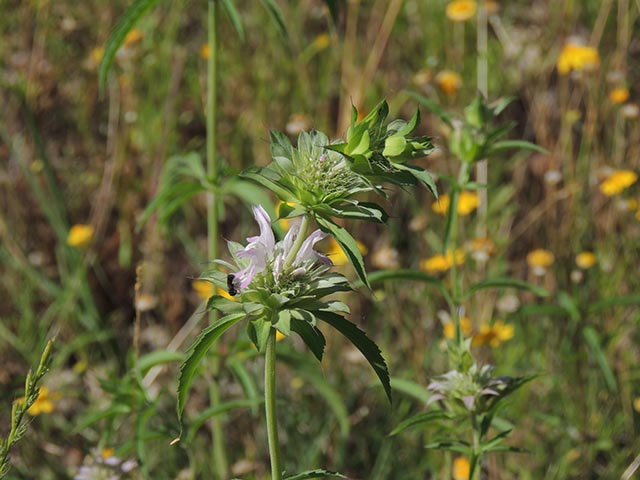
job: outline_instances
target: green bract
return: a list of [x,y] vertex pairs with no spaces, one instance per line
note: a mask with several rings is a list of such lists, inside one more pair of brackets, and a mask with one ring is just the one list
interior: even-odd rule
[[420,167],[406,164],[412,159],[424,157],[435,150],[428,136],[413,137],[409,136],[416,128],[420,119],[419,111],[407,122],[403,120],[393,120],[385,126],[385,121],[389,112],[387,101],[382,101],[362,121],[357,122],[358,112],[354,107],[352,113],[351,124],[347,132],[346,142],[332,145],[328,147],[345,155],[350,161],[352,170],[366,177],[374,183],[387,182],[400,185],[414,185],[420,182],[424,185],[437,197],[436,187],[430,174]]

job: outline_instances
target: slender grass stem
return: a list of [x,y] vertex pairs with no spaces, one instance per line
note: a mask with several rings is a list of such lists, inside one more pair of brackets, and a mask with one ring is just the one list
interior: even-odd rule
[[282,470],[280,462],[276,410],[276,397],[275,393],[276,381],[276,331],[272,328],[270,331],[266,346],[265,359],[265,406],[267,430],[269,450],[271,464],[272,480],[281,480],[281,474]]
[[[208,0],[208,42],[209,52],[207,78],[207,103],[206,108],[207,130],[207,175],[212,184],[217,185],[218,171],[218,163],[216,153],[217,80],[217,0]],[[216,477],[222,480],[228,476],[228,464],[226,452],[224,446],[224,436],[222,428],[222,421],[220,417],[213,417],[212,422],[213,460]],[[207,214],[208,256],[210,260],[218,257],[218,218],[217,195],[216,191],[210,191],[207,196]],[[213,406],[220,403],[220,393],[216,378],[219,371],[219,356],[216,349],[211,361],[210,368],[213,379],[209,388],[210,401]],[[217,321],[217,312],[212,311],[210,315],[210,323]]]

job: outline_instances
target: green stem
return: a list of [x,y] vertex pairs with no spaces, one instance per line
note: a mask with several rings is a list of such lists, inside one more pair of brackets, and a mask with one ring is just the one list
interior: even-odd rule
[[276,397],[275,393],[276,369],[276,331],[272,328],[270,331],[266,346],[265,359],[265,406],[267,430],[270,460],[271,464],[272,480],[281,480],[281,469],[279,449],[276,410]]
[[302,244],[305,239],[309,224],[309,215],[303,215],[298,234],[290,251],[285,259],[283,270],[287,270],[292,264],[296,256],[300,249]]
[[[214,259],[218,257],[218,219],[217,196],[215,189],[218,183],[218,163],[216,153],[217,80],[217,0],[208,0],[208,39],[209,53],[207,75],[207,103],[206,108],[207,140],[206,144],[207,148],[207,177],[214,186],[214,190],[210,191],[207,196],[207,222],[208,244],[208,259]],[[228,463],[224,443],[224,437],[221,418],[215,416],[211,422],[213,449],[213,460],[216,477],[221,480],[228,477]],[[221,396],[217,382],[217,377],[219,370],[219,357],[216,350],[212,358],[210,369],[213,378],[209,390],[210,402],[214,406],[220,403]],[[217,312],[212,311],[210,315],[210,323],[217,321]]]

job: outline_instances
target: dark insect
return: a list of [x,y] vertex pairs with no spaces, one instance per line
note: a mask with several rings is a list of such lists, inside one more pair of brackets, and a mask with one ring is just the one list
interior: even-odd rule
[[234,283],[235,275],[233,274],[228,274],[227,277],[227,287],[229,295],[233,296],[237,295],[238,291]]

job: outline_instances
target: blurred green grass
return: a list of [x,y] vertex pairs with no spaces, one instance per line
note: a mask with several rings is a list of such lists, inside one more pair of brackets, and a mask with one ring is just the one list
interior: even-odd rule
[[[206,266],[205,200],[199,197],[172,218],[167,229],[153,220],[138,232],[135,225],[158,188],[162,168],[171,156],[204,149],[205,127],[205,3],[164,2],[138,25],[142,37],[119,51],[104,97],[98,95],[96,52],[129,2],[9,1],[0,4],[0,144],[2,193],[0,267],[4,301],[0,303],[0,358],[5,366],[0,376],[0,430],[2,434],[28,365],[35,363],[49,335],[56,333],[59,347],[46,385],[61,395],[54,414],[38,417],[13,458],[12,478],[70,478],[91,448],[116,447],[120,456],[134,456],[134,442],[144,443],[146,477],[177,478],[181,469],[206,463],[208,436],[196,435],[191,450],[168,446],[178,425],[173,421],[175,371],[164,372],[155,383],[160,396],[141,400],[134,385],[118,390],[117,382],[131,366],[136,265],[142,265],[141,287],[154,306],[142,313],[141,351],[162,350],[200,303],[190,284]],[[530,454],[488,457],[488,478],[619,478],[638,452],[638,307],[632,303],[590,313],[586,307],[608,297],[637,295],[640,223],[624,202],[638,197],[638,185],[610,200],[597,191],[606,167],[640,169],[640,128],[631,108],[612,104],[607,95],[618,83],[631,86],[629,105],[638,107],[638,2],[504,2],[490,20],[488,98],[511,94],[517,99],[504,116],[519,122],[514,137],[535,141],[551,152],[548,156],[519,154],[489,163],[487,233],[497,248],[486,266],[469,261],[464,270],[469,282],[491,272],[531,280],[553,292],[548,300],[519,295],[525,308],[547,302],[546,310],[501,312],[495,306],[506,292],[482,293],[466,307],[475,324],[502,316],[515,326],[515,337],[494,350],[483,346],[479,356],[511,374],[539,372],[544,375],[518,394],[503,416],[515,425],[514,441]],[[444,13],[445,1],[347,2],[334,25],[322,1],[279,2],[288,26],[286,39],[264,17],[264,10],[250,2],[238,2],[247,38],[242,43],[225,17],[221,20],[219,154],[231,170],[268,163],[268,129],[295,130],[294,122],[343,136],[351,103],[365,110],[385,96],[394,111],[410,117],[415,104],[403,91],[416,91],[457,112],[476,94],[475,24],[452,25]],[[402,418],[425,407],[403,395],[391,410],[354,354],[332,347],[319,374],[341,395],[352,427],[346,438],[322,395],[293,369],[282,368],[281,395],[303,406],[281,419],[292,470],[324,465],[357,478],[440,478],[445,456],[422,449],[433,432],[407,432],[390,440],[386,436]],[[352,295],[353,316],[382,347],[393,376],[423,384],[446,369],[439,298],[421,284],[385,283],[374,297]],[[355,235],[367,245],[369,267],[378,268],[375,253],[388,246],[398,251],[400,267],[413,267],[436,251],[445,221],[431,211],[432,198],[421,190],[410,194],[389,193],[390,229],[354,225]],[[266,461],[265,436],[259,416],[240,409],[229,414],[227,446],[239,476],[264,478]],[[559,76],[554,65],[567,38],[573,34],[595,43],[602,61],[599,70],[573,78]],[[445,148],[447,133],[437,119],[424,111],[422,128],[442,149],[423,163],[433,172],[450,175],[456,171]],[[222,209],[222,237],[235,240],[251,233],[250,213],[239,203],[227,200]],[[134,419],[152,411],[144,430],[115,415],[78,429],[116,398],[124,405],[138,405]],[[557,259],[543,278],[529,276],[525,256],[537,246],[551,250]],[[66,231],[74,223],[92,224],[96,232],[92,245],[84,251],[66,245]],[[599,261],[578,284],[571,280],[575,254],[583,250],[596,251]],[[463,86],[449,97],[438,88],[436,75],[445,68],[460,73]],[[235,374],[223,373],[219,379],[226,398],[243,396]],[[479,215],[466,219],[460,236],[470,240],[475,236]],[[259,370],[249,360],[245,370],[259,384]],[[192,407],[195,415],[206,393],[202,384]],[[607,383],[602,357],[614,376],[616,388]],[[561,291],[574,300],[578,315],[565,305]],[[548,181],[555,170],[562,174],[559,184]],[[597,332],[596,341],[585,338],[585,329]],[[230,340],[228,353],[245,347]]]

